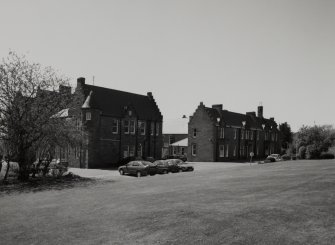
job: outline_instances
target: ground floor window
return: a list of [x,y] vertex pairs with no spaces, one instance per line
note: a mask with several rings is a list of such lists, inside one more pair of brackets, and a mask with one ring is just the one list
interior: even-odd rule
[[227,143],[226,148],[226,152],[225,156],[228,157],[229,155],[229,145]]
[[135,156],[135,146],[130,146],[129,151],[129,156],[131,157]]
[[192,149],[191,147],[192,153],[193,154],[191,155],[196,156],[197,152],[197,149],[196,144],[192,144]]
[[138,150],[137,155],[140,157],[142,157],[142,153],[143,155],[142,150],[142,146],[140,143],[138,146]]
[[235,157],[236,155],[236,146],[234,146],[233,156]]
[[219,145],[219,155],[220,157],[224,157],[224,145]]

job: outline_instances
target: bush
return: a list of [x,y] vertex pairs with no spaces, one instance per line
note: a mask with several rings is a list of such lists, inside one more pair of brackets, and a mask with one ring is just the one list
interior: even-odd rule
[[321,159],[334,159],[335,157],[333,153],[327,152],[322,152],[320,156]]
[[283,154],[281,158],[286,161],[289,160],[291,160],[291,156],[285,154],[284,156]]
[[301,146],[298,151],[299,160],[300,159],[305,159],[306,157],[306,147],[305,146]]
[[319,159],[320,157],[320,152],[318,148],[314,145],[308,145],[306,148],[306,159]]

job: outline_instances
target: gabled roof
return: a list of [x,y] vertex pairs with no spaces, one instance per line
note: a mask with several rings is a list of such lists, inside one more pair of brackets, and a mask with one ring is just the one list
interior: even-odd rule
[[86,84],[83,86],[85,101],[84,105],[89,107],[89,108],[101,110],[103,114],[106,114],[117,117],[123,117],[125,114],[127,108],[133,108],[135,113],[139,119],[146,120],[151,120],[162,121],[162,115],[154,99],[150,93],[147,95],[141,95],[122,91],[106,88]]
[[233,126],[240,127],[242,126],[242,122],[245,121],[246,123],[246,127],[251,128],[262,129],[262,123],[263,125],[264,123],[266,128],[271,127],[276,127],[277,125],[275,121],[273,120],[262,118],[256,116],[245,114],[237,113],[226,110],[220,110],[213,108],[205,107],[206,112],[207,112],[214,122],[218,117],[222,121],[227,125]]

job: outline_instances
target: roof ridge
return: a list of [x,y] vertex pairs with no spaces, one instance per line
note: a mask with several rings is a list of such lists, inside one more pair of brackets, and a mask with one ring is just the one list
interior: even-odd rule
[[101,89],[112,90],[118,92],[120,92],[128,94],[135,95],[139,96],[148,97],[147,95],[139,94],[125,91],[121,90],[120,90],[109,88],[98,86],[87,84],[84,85],[87,86]]

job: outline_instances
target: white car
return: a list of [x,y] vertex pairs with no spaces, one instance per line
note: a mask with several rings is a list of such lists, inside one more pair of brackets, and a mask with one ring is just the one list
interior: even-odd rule
[[281,161],[282,159],[280,155],[278,154],[272,154],[266,157],[268,158],[266,159],[273,158],[276,160],[274,161]]

